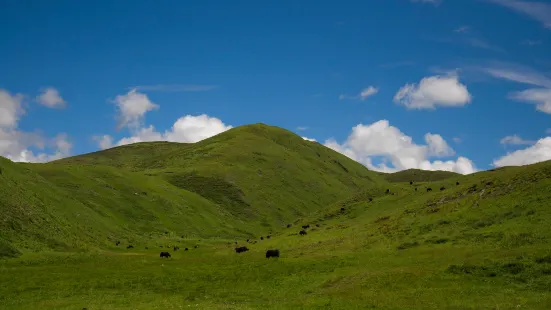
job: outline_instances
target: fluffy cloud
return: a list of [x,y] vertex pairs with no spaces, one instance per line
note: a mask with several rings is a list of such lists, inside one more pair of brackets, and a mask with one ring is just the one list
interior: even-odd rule
[[0,89],[0,128],[13,128],[17,127],[17,124],[21,115],[24,114],[24,110],[22,108],[22,102],[25,97],[21,94],[17,94],[11,95],[7,90]]
[[471,96],[466,86],[460,83],[456,75],[440,76],[439,75],[424,78],[417,84],[407,84],[401,88],[394,97],[394,102],[405,106],[409,109],[434,109],[438,106],[448,107],[463,106],[471,101]]
[[510,166],[517,166],[526,165],[548,160],[551,160],[551,137],[546,137],[539,140],[533,145],[524,149],[515,151],[504,156],[498,159],[493,161],[493,165],[497,167]]
[[118,111],[118,127],[119,129],[123,127],[140,128],[145,114],[150,111],[158,109],[158,105],[150,101],[147,95],[140,93],[134,88],[124,95],[118,95],[113,102],[117,105]]
[[[325,142],[325,146],[343,154],[354,160],[366,165],[369,169],[386,172],[391,172],[414,168],[428,170],[441,170],[452,171],[464,174],[474,173],[476,169],[472,161],[464,157],[460,157],[456,160],[441,161],[439,160],[433,162],[429,161],[429,157],[434,156],[449,156],[454,154],[454,152],[440,135],[427,133],[425,136],[426,145],[419,145],[414,143],[412,138],[401,132],[398,128],[391,126],[387,120],[380,120],[380,121],[367,125],[360,124],[352,128],[352,132],[344,142],[340,144],[333,139],[329,139]],[[374,157],[382,157],[386,160],[390,161],[392,167],[383,162],[377,165],[373,164]]]
[[316,142],[316,139],[305,137],[303,136],[302,138],[305,140],[313,142]]
[[516,135],[510,135],[512,136],[507,136],[501,139],[500,142],[501,144],[508,145],[531,145],[535,143],[534,141],[526,140],[522,139],[520,136]]
[[512,93],[510,96],[510,98],[517,100],[529,102],[535,104],[537,110],[551,115],[551,88],[549,89],[528,89],[523,91]]
[[[22,162],[44,162],[53,160],[68,156],[72,146],[66,134],[60,134],[52,139],[47,139],[38,133],[25,132],[18,129],[18,123],[21,117],[24,113],[22,106],[25,96],[21,94],[12,95],[6,90],[0,89],[0,155],[13,161]],[[47,149],[53,150],[53,154],[40,152],[36,155],[32,149],[43,151]]]
[[43,105],[50,108],[60,108],[65,107],[66,103],[66,102],[60,95],[58,90],[54,88],[50,87],[46,88],[41,89],[41,93],[36,99],[36,101],[42,105]]
[[177,119],[170,129],[163,132],[157,131],[154,126],[150,125],[146,127],[142,126],[146,112],[159,109],[158,105],[151,102],[147,95],[140,93],[133,89],[128,94],[118,96],[115,100],[119,109],[119,125],[124,124],[129,129],[131,136],[122,138],[115,143],[113,138],[109,135],[94,136],[93,138],[101,149],[109,148],[113,146],[117,146],[141,142],[164,141],[187,143],[194,143],[216,135],[232,128],[232,126],[224,124],[220,119],[203,114],[195,116],[191,115],[187,115]]
[[379,89],[379,88],[372,86],[367,86],[369,87],[363,89],[358,96],[351,96],[342,94],[339,96],[339,100],[350,99],[355,99],[364,100],[371,96],[372,96],[378,93]]

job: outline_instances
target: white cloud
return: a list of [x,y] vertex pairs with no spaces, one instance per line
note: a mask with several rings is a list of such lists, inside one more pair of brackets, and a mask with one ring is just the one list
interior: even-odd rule
[[451,139],[455,142],[454,143],[458,144],[462,142],[462,139],[459,137],[455,137]]
[[112,137],[109,135],[103,135],[101,136],[94,136],[93,139],[94,140],[97,142],[100,149],[107,149],[113,146],[113,137]]
[[151,102],[147,95],[140,93],[135,89],[133,89],[124,95],[118,95],[113,102],[116,104],[119,111],[118,120],[118,127],[119,129],[126,126],[133,128],[140,128],[145,113],[160,108],[157,104]]
[[547,114],[551,114],[551,89],[530,89],[522,91],[513,93],[509,97],[516,100],[524,101],[536,104],[536,109]]
[[216,135],[232,128],[232,126],[226,125],[219,119],[214,117],[210,117],[205,114],[197,116],[187,115],[178,119],[172,127],[170,131],[165,132],[164,136],[166,137],[168,141],[194,143]]
[[216,88],[218,86],[210,85],[205,85],[183,84],[158,84],[156,85],[146,85],[138,86],[131,88],[134,89],[144,91],[149,91],[170,92],[191,92],[208,91]]
[[525,140],[523,139],[519,136],[515,134],[515,135],[506,136],[500,140],[500,143],[506,145],[531,145],[535,143],[535,141]]
[[[477,171],[472,161],[464,157],[460,157],[456,160],[440,161],[429,162],[429,157],[434,156],[449,156],[455,154],[442,137],[436,134],[425,134],[425,140],[428,145],[419,145],[414,143],[412,138],[401,132],[398,128],[391,126],[387,120],[381,120],[369,125],[360,124],[352,128],[352,132],[344,142],[340,144],[333,139],[328,139],[324,145],[355,160],[365,165],[370,169],[378,171],[391,172],[414,168],[428,170],[440,170],[453,171],[464,174],[468,174]],[[391,162],[392,167],[388,165],[384,162],[377,165],[373,164],[374,157],[382,157]]]
[[354,100],[355,99],[365,100],[369,97],[374,95],[378,93],[379,89],[379,88],[372,86],[368,86],[361,91],[359,95],[355,96],[351,96],[342,94],[339,96],[339,100],[350,99]]
[[11,95],[7,90],[0,89],[0,128],[13,128],[17,127],[17,124],[21,115],[25,113],[22,107],[22,103],[25,96],[21,94],[17,94]]
[[440,157],[451,156],[455,154],[455,152],[440,135],[436,134],[427,133],[425,136],[425,140],[428,146],[429,150],[428,155],[431,156],[438,156]]
[[308,129],[308,127],[304,126],[300,126],[296,128],[298,129],[296,130],[303,131]]
[[305,140],[313,142],[317,142],[316,139],[305,137],[303,136],[302,138]]
[[460,83],[456,75],[440,76],[438,75],[424,78],[417,84],[407,84],[401,88],[394,97],[394,102],[405,106],[409,109],[434,109],[438,106],[449,107],[456,107],[465,105],[471,101],[471,96],[466,86]]
[[469,32],[470,28],[470,26],[461,26],[459,27],[455,29],[454,28],[454,32],[460,33],[464,33]]
[[544,75],[538,72],[524,66],[512,65],[504,64],[506,65],[500,66],[487,67],[483,69],[486,73],[494,77],[520,83],[534,85],[549,88],[551,88],[551,79]]
[[514,10],[542,23],[545,27],[551,29],[551,4],[540,2],[532,2],[516,0],[488,0],[488,1],[496,3]]
[[[43,162],[61,158],[69,155],[72,146],[68,139],[66,134],[60,134],[52,139],[46,139],[38,133],[26,132],[17,129],[20,118],[24,113],[22,106],[23,100],[25,96],[21,94],[12,95],[6,90],[0,89],[0,155],[13,161],[36,162]],[[42,151],[46,149],[54,150],[52,154],[42,152],[35,154],[33,149]]]
[[60,95],[58,90],[54,88],[50,87],[46,88],[41,88],[41,93],[36,99],[38,103],[47,107],[52,108],[61,108],[66,106],[66,102]]
[[493,165],[497,167],[510,166],[517,166],[526,165],[548,160],[551,160],[551,137],[546,137],[539,140],[533,145],[524,149],[515,151],[504,156],[496,160],[494,160]]

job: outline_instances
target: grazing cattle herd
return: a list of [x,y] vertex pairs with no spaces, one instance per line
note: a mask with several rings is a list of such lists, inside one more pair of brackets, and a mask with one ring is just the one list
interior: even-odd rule
[[[266,258],[276,257],[278,258],[280,257],[280,253],[279,249],[268,249],[265,254]],[[299,231],[299,235],[303,236],[308,234],[306,230],[310,228],[310,224],[302,225],[302,230]],[[235,253],[242,253],[250,250],[245,246],[239,246],[235,247]],[[170,258],[171,254],[165,251],[160,252],[160,258]],[[179,246],[165,246],[168,248],[172,247],[174,251],[178,251],[180,249]],[[247,239],[246,242],[251,244],[255,244],[258,242],[250,240],[252,239]],[[265,238],[269,240],[272,236],[271,232]],[[427,187],[426,190],[428,192],[432,191],[432,187]],[[134,248],[133,245],[128,245],[126,249],[130,249]],[[385,193],[390,195],[390,189],[386,189]],[[119,241],[115,241],[116,246],[119,246],[121,242]],[[440,188],[441,192],[446,189],[443,185]],[[287,224],[286,227],[291,228],[293,224]],[[367,198],[370,202],[374,200],[372,197]],[[264,240],[265,237],[261,235],[260,240]],[[345,211],[345,207],[341,207],[340,210]],[[410,181],[409,184],[413,186],[413,181]],[[320,227],[319,223],[314,225],[317,227]],[[237,241],[234,241],[235,245],[239,245]],[[199,245],[195,245],[194,248],[197,249]],[[188,251],[189,249],[187,247],[183,251]],[[456,181],[456,185],[459,185],[460,183]],[[419,190],[415,186],[415,191]],[[145,250],[149,249],[146,245]],[[160,248],[164,248],[161,244]],[[393,196],[396,193],[392,193]],[[185,238],[182,235],[181,238]]]

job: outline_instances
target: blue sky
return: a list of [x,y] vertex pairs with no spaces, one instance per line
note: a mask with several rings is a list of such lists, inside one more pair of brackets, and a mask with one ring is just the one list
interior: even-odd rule
[[194,142],[233,127],[260,122],[285,128],[333,148],[376,170],[393,171],[411,168],[450,170],[465,173],[506,165],[520,165],[551,159],[551,1],[536,2],[505,0],[443,0],[295,1],[92,1],[11,1],[0,3],[0,34],[3,43],[0,52],[0,155],[19,161],[42,161],[89,152],[119,144],[155,140]]

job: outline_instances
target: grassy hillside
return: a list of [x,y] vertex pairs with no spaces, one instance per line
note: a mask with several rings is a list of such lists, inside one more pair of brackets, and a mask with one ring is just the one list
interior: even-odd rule
[[253,125],[237,128],[195,144],[166,143],[162,142],[134,144],[66,159],[46,164],[16,164],[4,159],[0,163],[0,211],[3,217],[0,221],[0,250],[3,256],[15,256],[21,251],[51,249],[68,250],[112,247],[117,240],[124,246],[135,243],[173,243],[182,238],[215,238],[256,237],[285,226],[296,218],[352,194],[360,189],[383,181],[375,174],[359,164],[321,145],[309,142],[283,129],[262,125]]
[[416,169],[410,169],[406,170],[400,171],[393,173],[380,173],[387,181],[392,182],[430,182],[439,181],[451,178],[460,176],[460,174],[452,172],[446,171],[431,171]]
[[[187,251],[169,251],[174,255],[169,259],[159,259],[159,249],[113,250],[84,254],[26,255],[0,263],[0,283],[10,283],[0,287],[0,303],[7,309],[72,309],[86,307],[90,309],[175,309],[192,307],[198,309],[491,309],[549,309],[551,305],[551,191],[551,161],[524,167],[511,167],[423,184],[420,189],[431,187],[433,191],[417,190],[408,183],[379,184],[331,204],[294,223],[292,227],[275,232],[271,239],[252,244],[240,239],[238,245],[246,245],[251,250],[237,255],[233,249],[236,245],[215,239],[203,240],[200,248]],[[276,248],[282,253],[280,259],[267,259],[263,256],[266,250]],[[310,224],[305,236],[299,236],[300,226]]]
[[[235,128],[213,137],[194,144],[162,143],[145,143],[114,148],[109,150],[61,160],[55,164],[84,164],[89,165],[106,164],[116,167],[122,167],[151,176],[158,176],[177,187],[194,192],[220,205],[234,216],[249,221],[260,221],[265,227],[284,226],[287,222],[337,200],[342,199],[361,189],[385,181],[378,174],[340,154],[317,143],[306,141],[293,133],[281,128],[260,124]],[[162,148],[162,152],[155,149]]]

